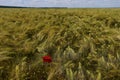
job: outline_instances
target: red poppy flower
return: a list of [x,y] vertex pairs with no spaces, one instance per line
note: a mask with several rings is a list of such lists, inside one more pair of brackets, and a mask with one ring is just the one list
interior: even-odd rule
[[52,62],[52,58],[49,56],[44,56],[43,58],[43,62],[48,62],[48,63]]

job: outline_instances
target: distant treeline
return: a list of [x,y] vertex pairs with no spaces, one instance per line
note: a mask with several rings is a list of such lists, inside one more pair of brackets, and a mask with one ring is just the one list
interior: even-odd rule
[[24,7],[16,6],[0,6],[0,8],[26,8],[28,7]]
[[15,6],[0,6],[0,8],[41,8],[45,9],[48,8],[46,9],[51,8],[56,8],[57,9],[66,8],[68,7],[27,7]]

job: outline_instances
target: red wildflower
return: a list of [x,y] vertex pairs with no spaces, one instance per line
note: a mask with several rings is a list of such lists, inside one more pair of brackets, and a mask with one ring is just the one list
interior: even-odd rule
[[43,58],[43,62],[48,62],[48,63],[52,62],[52,58],[49,56],[44,56]]

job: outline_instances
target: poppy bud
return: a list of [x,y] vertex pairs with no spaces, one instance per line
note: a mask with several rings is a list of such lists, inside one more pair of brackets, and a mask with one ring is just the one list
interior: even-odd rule
[[48,63],[52,62],[52,58],[49,56],[44,56],[43,58],[43,62],[48,62]]

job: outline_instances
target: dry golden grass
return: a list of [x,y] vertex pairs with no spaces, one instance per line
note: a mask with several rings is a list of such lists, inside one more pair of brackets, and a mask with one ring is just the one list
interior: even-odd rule
[[[120,16],[120,9],[21,9],[23,8],[15,9],[13,8],[9,9],[2,9],[1,7],[0,12],[0,67],[0,80],[120,80]],[[42,57],[49,54],[52,58],[53,62],[48,64],[49,63],[43,63]]]

